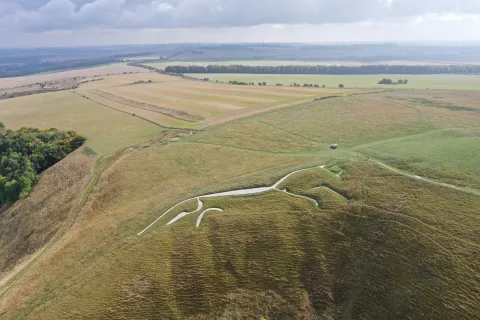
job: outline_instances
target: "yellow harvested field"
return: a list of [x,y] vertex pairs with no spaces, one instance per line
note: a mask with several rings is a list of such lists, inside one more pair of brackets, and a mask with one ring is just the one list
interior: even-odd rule
[[[136,115],[163,126],[185,128],[206,127],[226,121],[280,107],[308,101],[328,96],[334,96],[347,95],[361,91],[357,89],[311,88],[271,86],[253,86],[233,85],[192,80],[155,73],[133,74],[104,77],[104,80],[82,84],[77,91],[82,95],[107,106],[132,114]],[[196,122],[180,117],[171,116],[171,112],[161,111],[168,109],[183,112],[199,118]]]
[[143,109],[138,108],[127,105],[114,101],[108,99],[98,95],[93,92],[86,91],[78,94],[91,101],[102,105],[106,107],[112,108],[123,112],[127,114],[134,115],[138,117],[162,126],[167,127],[171,126],[178,127],[186,128],[195,126],[188,122],[177,119],[172,119],[172,117],[167,116],[161,113]]
[[[234,95],[238,95],[238,93],[244,93],[247,89],[250,96],[256,96],[262,98],[266,98],[271,97],[276,100],[280,96],[291,97],[292,95],[297,96],[309,96],[316,95],[320,93],[324,94],[329,93],[333,95],[339,95],[347,93],[352,93],[351,89],[319,88],[306,88],[300,87],[278,86],[247,86],[223,84],[209,83],[198,81],[189,81],[188,89],[203,90],[207,84],[215,88],[215,92],[224,93]],[[183,83],[171,82],[165,85],[174,88],[182,89],[185,87]]]
[[217,93],[214,89],[206,87],[201,90],[189,90],[187,86],[183,86],[183,89],[173,89],[167,86],[160,85],[145,85],[137,88],[133,88],[125,86],[121,87],[110,88],[103,90],[112,94],[146,103],[169,106],[171,104],[173,108],[184,109],[184,106],[190,106],[188,111],[194,112],[204,110],[201,114],[203,116],[215,115],[216,111],[229,110],[234,110],[259,107],[280,101],[285,97],[277,97],[277,99],[267,99],[251,98],[248,92],[243,92],[236,95],[229,95]]
[[141,68],[128,65],[124,63],[120,63],[116,64],[112,64],[103,66],[81,69],[78,69],[66,71],[33,75],[27,76],[8,78],[0,78],[0,89],[6,89],[48,81],[55,81],[63,79],[78,77],[87,77],[102,76],[110,74],[121,74],[125,72],[146,73],[148,70]]
[[154,83],[158,83],[178,81],[185,81],[178,77],[174,77],[153,72],[149,72],[145,69],[140,69],[148,72],[132,74],[125,74],[117,75],[103,76],[101,81],[92,81],[81,84],[80,88],[87,90],[105,88],[117,86],[128,85],[136,86],[135,82],[141,81],[148,82],[149,80]]

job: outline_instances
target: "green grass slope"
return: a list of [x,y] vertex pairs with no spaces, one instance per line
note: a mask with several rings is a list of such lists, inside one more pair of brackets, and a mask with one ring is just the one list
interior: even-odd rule
[[480,129],[447,129],[410,137],[406,137],[393,142],[386,142],[359,147],[360,152],[369,154],[392,166],[423,176],[444,181],[448,183],[471,188],[480,189],[480,167],[478,161],[480,158],[480,148],[475,147],[480,143]]
[[[479,250],[480,196],[407,176],[356,157],[359,151],[378,159],[409,159],[414,156],[429,164],[436,175],[430,178],[450,182],[452,171],[441,170],[447,162],[467,174],[478,171],[478,164],[454,154],[470,149],[477,153],[476,130],[478,119],[476,93],[435,92],[426,91],[373,94],[324,100],[251,117],[183,137],[166,135],[123,151],[107,165],[69,232],[7,291],[1,286],[0,319],[253,319],[261,317],[276,319],[477,319],[480,308]],[[168,213],[142,235],[136,235],[169,208],[182,201],[199,195],[236,189],[269,186],[294,169],[317,167],[292,175],[275,190],[257,195],[205,199],[204,208],[222,208],[222,212],[208,212],[197,229],[196,224],[199,213],[190,214],[173,224],[167,223],[181,212],[195,209],[195,202],[187,202]],[[466,106],[472,109],[432,108],[431,104]],[[443,153],[451,146],[450,140],[459,138],[458,149]],[[332,151],[328,147],[333,142],[340,142],[340,150]],[[416,164],[408,162],[402,169],[408,171]],[[436,161],[430,160],[432,154],[438,154]],[[318,207],[309,199],[316,199]]]
[[340,151],[348,151],[355,155],[359,153],[371,156],[393,166],[418,175],[461,186],[479,189],[479,135],[480,108],[477,101],[480,97],[479,92],[433,91],[408,91],[390,92],[344,97],[311,102],[298,107],[284,109],[245,119],[200,133],[181,142],[188,143],[217,145],[246,150],[279,153],[301,156],[310,156],[324,153],[332,143],[340,144]]
[[[67,265],[55,267],[62,272],[44,283],[45,287],[20,313],[34,318],[97,319],[140,319],[155,318],[178,319],[249,319],[262,316],[272,319],[385,319],[406,317],[412,319],[476,319],[479,301],[475,291],[478,286],[478,245],[476,233],[480,220],[475,214],[479,204],[478,197],[421,182],[385,171],[372,164],[354,161],[342,164],[345,171],[343,180],[317,169],[294,177],[284,186],[288,189],[306,193],[316,185],[330,185],[350,199],[348,203],[341,201],[332,206],[332,195],[319,193],[315,196],[322,203],[330,203],[317,208],[311,202],[276,192],[250,197],[237,197],[205,201],[207,206],[221,207],[224,212],[208,214],[199,228],[195,228],[196,215],[190,216],[171,226],[165,224],[182,208],[161,220],[153,229],[141,236],[127,235],[128,222],[118,222],[116,228],[103,229],[104,234],[97,234],[97,246],[82,249],[70,248],[76,258]],[[120,232],[128,238],[115,243]]]

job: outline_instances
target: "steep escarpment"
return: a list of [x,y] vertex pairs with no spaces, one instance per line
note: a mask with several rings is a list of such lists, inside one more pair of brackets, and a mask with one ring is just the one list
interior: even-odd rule
[[87,148],[80,148],[60,162],[51,167],[41,174],[38,183],[29,196],[17,201],[12,205],[4,206],[0,212],[0,275],[7,276],[8,271],[35,253],[52,239],[54,235],[58,232],[73,209],[91,173],[95,157],[89,153]]

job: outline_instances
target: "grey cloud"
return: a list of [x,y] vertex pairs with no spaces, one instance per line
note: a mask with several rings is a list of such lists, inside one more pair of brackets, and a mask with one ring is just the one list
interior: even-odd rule
[[[3,0],[3,1],[16,3],[22,7],[23,8],[29,10],[36,10],[46,5],[49,1],[50,0]],[[78,8],[87,3],[95,2],[97,0],[69,0]]]
[[391,5],[391,11],[398,15],[414,15],[430,13],[480,13],[480,2],[476,0],[394,0]]
[[250,26],[264,24],[303,24],[347,23],[371,20],[384,20],[389,18],[414,16],[432,13],[480,13],[480,2],[476,0],[3,0],[0,4],[0,28],[34,32],[91,28],[133,29],[138,28],[170,28]]

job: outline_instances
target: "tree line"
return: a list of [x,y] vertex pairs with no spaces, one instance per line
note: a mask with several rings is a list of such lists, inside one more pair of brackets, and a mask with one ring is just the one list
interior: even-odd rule
[[[317,84],[313,84],[305,83],[301,85],[297,83],[294,83],[289,86],[294,87],[312,87],[317,88],[321,87],[325,88],[327,86],[323,85],[321,86]],[[228,84],[235,85],[239,85],[256,86],[255,82],[247,82],[234,80],[230,80]],[[267,86],[267,82],[263,81],[264,82],[258,82],[257,86]],[[281,83],[277,83],[274,85],[279,86],[283,86],[285,85]],[[205,78],[201,80],[208,82],[210,78]],[[216,83],[219,83],[218,79],[217,81],[216,79]],[[408,81],[404,83],[406,83],[409,81],[407,80],[404,81]],[[403,84],[403,80],[401,80],[402,82]],[[343,85],[340,86],[343,87]]]
[[41,130],[32,128],[22,128],[18,130],[5,130],[4,124],[0,122],[0,204],[13,202],[28,195],[38,180],[38,175],[43,171],[64,158],[70,153],[81,146],[85,142],[85,138],[79,135],[74,131],[60,131],[56,129]]
[[409,79],[400,79],[396,81],[393,80],[389,78],[384,78],[377,83],[379,84],[395,84],[393,85],[400,84],[408,84]]
[[96,58],[88,59],[72,60],[68,60],[57,62],[39,62],[23,64],[6,64],[4,65],[0,64],[0,77],[4,78],[9,77],[14,77],[21,76],[38,73],[56,71],[71,69],[84,68],[92,67],[111,63],[120,62],[120,60],[115,58],[105,57],[107,58]]
[[344,75],[390,74],[480,74],[480,65],[373,65],[351,66],[332,66],[324,65],[310,66],[306,65],[272,66],[227,65],[213,65],[203,66],[193,65],[189,66],[177,65],[172,65],[165,68],[165,73],[174,73],[178,74],[191,73],[239,73],[262,74],[321,74]]

